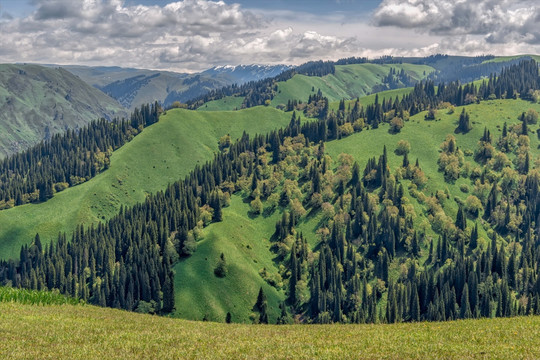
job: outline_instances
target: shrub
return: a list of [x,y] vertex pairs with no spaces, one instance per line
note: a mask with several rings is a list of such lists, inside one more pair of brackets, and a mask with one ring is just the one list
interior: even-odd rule
[[396,147],[395,152],[398,155],[405,155],[407,152],[407,154],[410,152],[411,146],[409,142],[405,140],[399,140]]
[[390,122],[390,127],[389,131],[392,133],[399,133],[403,127],[404,125],[404,120],[398,117],[394,117]]
[[222,278],[226,276],[228,271],[226,261],[223,253],[221,253],[220,258],[214,270],[214,273],[217,277]]

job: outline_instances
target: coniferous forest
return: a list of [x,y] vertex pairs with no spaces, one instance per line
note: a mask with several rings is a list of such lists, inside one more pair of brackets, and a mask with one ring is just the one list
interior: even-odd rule
[[[454,135],[449,134],[440,145],[438,168],[448,183],[465,176],[476,190],[461,203],[455,219],[445,214],[440,204],[451,199],[443,190],[427,195],[422,191],[428,180],[420,162],[408,158],[410,144],[404,141],[395,153],[389,153],[384,145],[363,167],[347,153],[333,159],[325,152],[325,143],[363,131],[371,131],[388,122],[390,132],[399,133],[412,115],[426,110],[426,121],[434,120],[437,110],[495,99],[530,99],[540,87],[537,62],[530,60],[515,64],[477,84],[435,84],[430,80],[418,83],[410,93],[399,98],[376,98],[373,104],[363,107],[358,100],[339,104],[338,110],[329,110],[328,100],[318,93],[302,108],[291,102],[292,115],[288,127],[251,137],[245,133],[238,141],[222,147],[213,160],[196,167],[185,179],[179,180],[134,207],[123,207],[113,219],[89,227],[82,224],[71,234],[59,234],[57,241],[43,246],[39,234],[20,249],[20,258],[1,262],[0,281],[11,286],[32,289],[55,289],[93,304],[148,313],[166,314],[183,305],[175,303],[174,277],[173,264],[197,252],[196,234],[211,222],[221,222],[231,194],[241,194],[250,204],[252,213],[283,211],[271,240],[286,294],[277,323],[289,323],[293,314],[309,323],[351,322],[362,323],[451,320],[456,319],[540,314],[540,244],[538,237],[540,218],[540,176],[529,155],[529,126],[539,120],[534,113],[515,114],[520,123],[507,123],[497,139],[486,128],[474,154],[476,171],[464,171],[464,155]],[[158,120],[161,109],[157,103],[135,111],[130,120],[98,121],[79,131],[71,131],[2,161],[1,190],[5,207],[35,201],[47,201],[63,183],[71,187],[106,169],[109,153]],[[324,214],[317,230],[318,246],[312,247],[297,226],[301,218],[317,210]],[[411,197],[424,204],[435,238],[417,225]],[[259,315],[257,322],[268,323],[266,297],[261,287],[254,308]],[[465,107],[458,117],[455,133],[467,133],[473,126]],[[323,62],[304,69],[308,74],[330,71],[332,66]],[[219,277],[227,276],[227,259],[222,255],[214,274]],[[392,170],[389,165],[389,157],[400,157],[401,166]],[[300,110],[318,119],[302,122]],[[480,240],[478,228],[483,228],[489,239]],[[399,264],[399,271],[390,271],[391,264]]]

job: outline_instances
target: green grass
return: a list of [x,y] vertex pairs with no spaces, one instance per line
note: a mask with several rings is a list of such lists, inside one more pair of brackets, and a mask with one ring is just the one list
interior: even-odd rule
[[540,317],[528,317],[470,320],[441,323],[415,323],[384,325],[290,325],[286,326],[266,325],[221,324],[208,322],[197,322],[131,313],[122,311],[91,306],[33,306],[1,302],[0,307],[0,357],[14,359],[146,359],[171,358],[252,359],[420,359],[471,359],[475,358],[498,359],[540,359]]
[[[267,296],[270,321],[274,323],[279,313],[279,302],[284,299],[284,293],[268,285],[258,273],[265,267],[270,274],[277,274],[278,270],[272,259],[274,255],[270,250],[270,238],[274,231],[276,222],[281,214],[277,212],[268,217],[259,216],[256,220],[249,217],[249,206],[238,194],[231,198],[231,205],[223,210],[224,222],[214,223],[204,229],[204,239],[198,243],[198,248],[194,255],[178,263],[175,267],[175,285],[177,310],[173,316],[200,321],[206,313],[210,320],[224,322],[226,313],[230,312],[234,322],[251,322],[249,318],[252,308],[256,301],[259,289],[262,285]],[[228,274],[223,278],[216,277],[213,271],[222,252],[227,262]]]
[[206,103],[197,109],[201,111],[230,111],[240,109],[243,102],[243,98],[239,97],[229,96],[222,99],[216,100],[211,101]]
[[364,96],[372,92],[375,85],[381,84],[383,76],[386,76],[391,68],[398,70],[405,69],[405,71],[415,79],[421,79],[433,71],[433,68],[424,65],[402,64],[383,65],[373,64],[355,64],[353,65],[338,65],[334,74],[327,75],[322,77],[316,77],[301,75],[296,75],[291,79],[285,82],[278,83],[278,92],[272,101],[272,105],[287,104],[288,99],[298,99],[303,101],[307,101],[310,94],[315,94],[320,88],[324,96],[328,97],[331,102],[343,99],[349,99]]
[[170,183],[184,177],[197,165],[212,159],[214,152],[218,150],[218,138],[229,133],[233,140],[240,137],[244,130],[249,133],[266,133],[273,129],[288,125],[291,115],[269,107],[258,107],[240,111],[222,112],[201,112],[177,109],[168,111],[157,124],[149,127],[127,144],[112,154],[110,168],[87,182],[59,193],[45,203],[24,205],[0,212],[0,258],[18,257],[21,245],[29,243],[38,231],[44,244],[56,239],[59,232],[71,232],[78,223],[90,224],[109,218],[117,213],[121,205],[131,206],[144,200],[145,196],[163,189]]
[[80,303],[79,299],[72,298],[61,294],[57,291],[40,291],[36,290],[20,289],[2,286],[0,289],[0,302],[10,302],[22,304],[37,305],[62,305],[67,304],[76,305]]

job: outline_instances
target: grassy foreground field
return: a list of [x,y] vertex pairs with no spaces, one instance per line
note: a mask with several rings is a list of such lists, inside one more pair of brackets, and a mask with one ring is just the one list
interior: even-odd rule
[[0,303],[0,358],[7,359],[172,359],[212,358],[233,359],[360,359],[465,359],[478,358],[501,359],[536,359],[540,357],[540,317],[525,317],[459,321],[442,323],[415,323],[384,325],[291,325],[287,326],[222,324],[207,322],[196,322],[152,316],[90,306],[35,306],[10,303]]

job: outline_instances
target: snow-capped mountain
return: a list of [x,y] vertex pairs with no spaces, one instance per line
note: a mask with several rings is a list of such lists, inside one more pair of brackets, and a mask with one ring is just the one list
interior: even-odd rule
[[203,73],[214,77],[218,75],[226,75],[231,78],[232,82],[239,84],[245,83],[250,81],[254,81],[270,77],[273,77],[291,68],[293,66],[285,65],[267,65],[254,64],[250,65],[226,65],[214,67],[203,72]]

